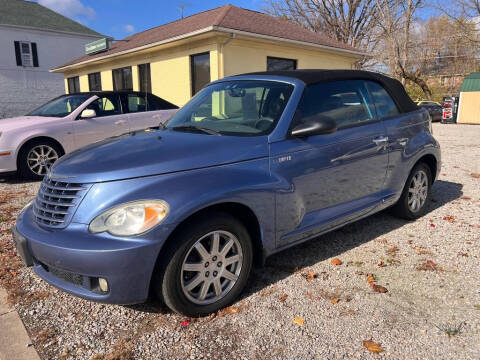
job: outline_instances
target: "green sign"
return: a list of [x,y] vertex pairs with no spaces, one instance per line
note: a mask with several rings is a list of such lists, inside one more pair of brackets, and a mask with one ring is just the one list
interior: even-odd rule
[[103,38],[96,41],[89,43],[85,45],[85,53],[88,54],[92,54],[98,52],[103,51],[108,49],[108,42],[106,38]]

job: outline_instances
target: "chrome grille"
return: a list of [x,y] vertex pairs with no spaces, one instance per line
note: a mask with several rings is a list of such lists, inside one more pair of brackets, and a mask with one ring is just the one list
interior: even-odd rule
[[35,201],[33,205],[33,212],[37,222],[44,226],[56,228],[62,228],[67,226],[72,217],[76,207],[78,205],[88,189],[88,185],[64,182],[52,180],[45,177],[42,183]]

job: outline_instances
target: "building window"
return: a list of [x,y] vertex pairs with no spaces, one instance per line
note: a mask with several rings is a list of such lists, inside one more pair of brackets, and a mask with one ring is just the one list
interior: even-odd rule
[[36,43],[32,42],[18,41],[14,41],[15,54],[16,58],[16,62],[17,66],[30,67],[38,67],[39,65],[38,60],[38,56]]
[[142,64],[138,65],[139,81],[139,88],[140,92],[146,92],[151,93],[151,76],[150,63],[146,63],[148,64]]
[[133,90],[132,73],[132,68],[130,67],[125,67],[123,68],[114,69],[112,70],[113,82],[113,86],[115,91],[122,90]]
[[191,55],[191,74],[192,92],[192,96],[201,90],[204,86],[210,82],[210,53],[202,53],[202,54]]
[[291,70],[293,70],[297,69],[297,60],[293,59],[289,59],[272,57],[267,57],[267,71]]
[[88,74],[89,90],[92,91],[100,91],[102,90],[101,79],[101,73],[99,72],[95,72],[97,73],[92,73]]
[[68,78],[68,90],[69,94],[75,93],[79,93],[80,92],[80,88],[79,77],[77,76],[73,77]]

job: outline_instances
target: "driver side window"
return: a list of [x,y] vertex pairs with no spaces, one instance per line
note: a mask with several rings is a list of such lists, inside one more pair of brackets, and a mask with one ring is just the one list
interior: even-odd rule
[[106,95],[108,96],[103,96],[95,100],[86,107],[86,109],[90,109],[95,111],[97,117],[101,117],[121,114],[120,104],[118,96],[114,96]]

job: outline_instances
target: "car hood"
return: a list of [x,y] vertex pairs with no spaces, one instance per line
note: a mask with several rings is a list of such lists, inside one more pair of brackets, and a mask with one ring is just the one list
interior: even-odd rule
[[250,137],[243,137],[221,136],[165,130],[155,131],[147,130],[127,134],[95,143],[68,154],[55,163],[51,170],[52,179],[68,182],[85,183],[101,182],[156,175],[215,166],[249,160],[268,156],[268,142],[266,136]]
[[0,130],[5,131],[18,129],[33,126],[38,126],[39,124],[43,124],[49,122],[59,120],[59,118],[53,117],[26,116],[21,116],[17,117],[0,119]]

